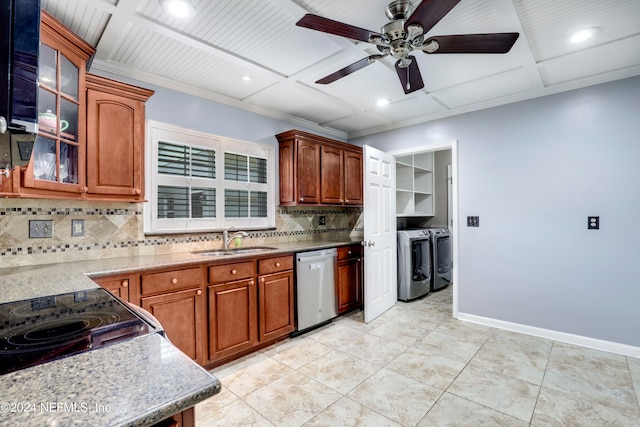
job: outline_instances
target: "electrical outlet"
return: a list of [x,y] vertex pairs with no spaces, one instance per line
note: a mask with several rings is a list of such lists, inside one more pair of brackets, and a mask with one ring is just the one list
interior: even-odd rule
[[599,216],[588,216],[588,229],[591,230],[595,230],[599,229]]
[[467,216],[467,227],[479,227],[479,216]]
[[74,237],[80,237],[84,236],[85,232],[85,227],[84,220],[82,219],[76,219],[71,221],[71,236]]
[[318,224],[321,225],[326,225],[326,218],[323,214],[323,216],[319,216],[318,220]]
[[53,220],[29,220],[29,238],[53,238]]

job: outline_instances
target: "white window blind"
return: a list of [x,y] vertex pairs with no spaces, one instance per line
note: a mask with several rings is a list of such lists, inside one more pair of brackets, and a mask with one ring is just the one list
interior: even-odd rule
[[275,147],[270,145],[233,140],[148,120],[147,139],[147,152],[153,155],[147,157],[147,193],[149,200],[149,209],[145,209],[145,231],[151,233],[217,230],[231,226],[247,229],[275,227]]

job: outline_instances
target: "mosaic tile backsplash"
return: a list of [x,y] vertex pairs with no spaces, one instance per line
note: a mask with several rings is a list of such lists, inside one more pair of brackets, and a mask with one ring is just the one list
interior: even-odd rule
[[[143,214],[144,204],[120,203],[98,203],[29,199],[1,199],[0,204],[0,267],[23,266],[73,261],[190,251],[222,247],[222,232],[161,235],[144,235]],[[363,235],[362,208],[316,207],[278,207],[276,211],[276,229],[250,232],[244,245],[259,245],[289,241],[338,238]],[[29,220],[47,220],[53,222],[53,238],[29,238]],[[72,221],[76,230],[83,226],[85,235],[72,237]],[[318,225],[318,215],[326,216],[326,225]]]

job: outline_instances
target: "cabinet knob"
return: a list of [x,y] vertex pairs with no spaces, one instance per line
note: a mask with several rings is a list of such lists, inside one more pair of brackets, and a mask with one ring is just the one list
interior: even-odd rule
[[280,267],[281,265],[281,263],[280,262],[276,262],[275,265],[275,267]]
[[83,188],[81,189],[83,193],[87,193],[88,191],[88,187],[84,186],[85,187],[81,187]]
[[348,252],[348,255],[351,255],[352,253],[352,252],[350,249]]
[[300,202],[303,202],[304,200],[304,199],[302,196],[300,199]]
[[260,281],[263,283],[265,282],[265,278],[263,277],[259,279],[261,280]]
[[202,290],[198,289],[196,292],[196,295],[202,295]]
[[340,203],[344,203],[344,200],[342,199],[340,199]]
[[349,200],[347,199],[346,198],[345,203],[349,203]]
[[235,275],[237,272],[237,270],[236,269],[232,269],[231,271],[232,272],[230,273]]
[[136,195],[140,195],[141,194],[141,190],[138,188],[137,187],[134,191],[135,196]]
[[129,284],[128,280],[124,280],[121,282],[121,286],[123,287],[127,287]]
[[250,282],[249,280],[249,285],[254,285],[255,283],[252,279]]
[[177,284],[178,283],[178,279],[177,278],[173,278],[172,281],[173,284]]

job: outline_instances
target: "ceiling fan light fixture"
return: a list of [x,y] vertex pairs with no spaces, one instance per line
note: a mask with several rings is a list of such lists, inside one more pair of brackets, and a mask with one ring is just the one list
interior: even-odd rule
[[162,5],[165,11],[171,15],[178,18],[183,19],[191,18],[196,14],[196,10],[193,4],[186,0],[161,0]]
[[581,43],[586,41],[594,36],[599,30],[598,28],[594,27],[590,28],[588,28],[577,31],[572,35],[570,39],[571,43]]

